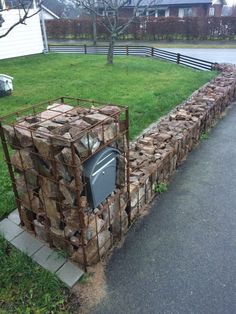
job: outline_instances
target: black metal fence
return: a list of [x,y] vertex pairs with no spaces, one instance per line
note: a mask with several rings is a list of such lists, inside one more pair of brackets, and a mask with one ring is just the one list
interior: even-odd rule
[[[157,58],[175,63],[189,67],[200,70],[208,70],[210,71],[214,69],[215,64],[209,61],[204,60],[195,58],[177,53],[172,52],[152,47],[144,46],[115,46],[114,49],[114,55],[141,56]],[[50,45],[49,47],[51,52],[62,53],[70,53],[89,54],[106,55],[108,51],[108,46],[100,46],[78,45]]]

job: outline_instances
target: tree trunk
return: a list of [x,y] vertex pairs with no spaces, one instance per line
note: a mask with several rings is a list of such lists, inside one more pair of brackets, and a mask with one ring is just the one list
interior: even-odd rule
[[111,34],[109,41],[109,45],[107,57],[107,63],[108,65],[112,65],[113,63],[113,54],[114,50],[115,38],[114,34]]
[[93,12],[92,20],[93,28],[93,45],[96,46],[97,42],[97,29],[96,20],[96,16]]

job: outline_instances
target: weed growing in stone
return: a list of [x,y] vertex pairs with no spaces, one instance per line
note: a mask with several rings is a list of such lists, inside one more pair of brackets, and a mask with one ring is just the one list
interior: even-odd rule
[[200,139],[201,141],[206,140],[209,138],[209,131],[205,131],[207,132],[203,132],[200,137]]
[[162,193],[166,192],[168,190],[167,185],[166,183],[160,182],[162,183],[158,183],[156,186],[154,191],[157,193],[161,194]]

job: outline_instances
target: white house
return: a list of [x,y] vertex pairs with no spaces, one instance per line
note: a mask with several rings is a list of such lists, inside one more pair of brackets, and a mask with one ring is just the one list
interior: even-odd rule
[[42,5],[42,12],[44,20],[49,20],[60,19],[60,17],[55,13],[47,7],[44,5]]
[[[0,59],[12,58],[13,57],[23,56],[41,53],[44,51],[44,46],[39,14],[37,14],[32,17],[26,20],[24,24],[17,25],[6,37],[0,38]],[[20,10],[14,6],[15,1],[4,0],[0,0],[0,9],[2,6],[3,11],[0,10],[2,17],[5,20],[0,28],[0,35],[4,34],[11,26],[19,20],[19,15],[23,14],[22,10]],[[37,11],[35,4],[30,10],[30,15]],[[9,7],[10,6],[9,10],[5,11],[6,5]]]
[[79,8],[74,1],[75,0],[44,0],[42,6],[42,12],[44,20],[61,19],[75,19],[79,17]]

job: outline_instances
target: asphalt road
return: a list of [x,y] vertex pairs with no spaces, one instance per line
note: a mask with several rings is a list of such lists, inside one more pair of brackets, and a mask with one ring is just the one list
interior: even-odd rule
[[227,115],[212,131],[209,139],[203,141],[199,147],[192,152],[186,162],[179,168],[170,185],[167,192],[154,202],[149,215],[136,223],[129,232],[122,248],[115,251],[107,267],[107,298],[93,312],[97,314],[186,314],[236,314],[236,106],[234,106]]
[[162,48],[165,50],[170,51],[197,58],[213,62],[222,63],[231,63],[236,64],[236,49],[219,49],[221,48],[213,49],[199,49],[179,48]]

